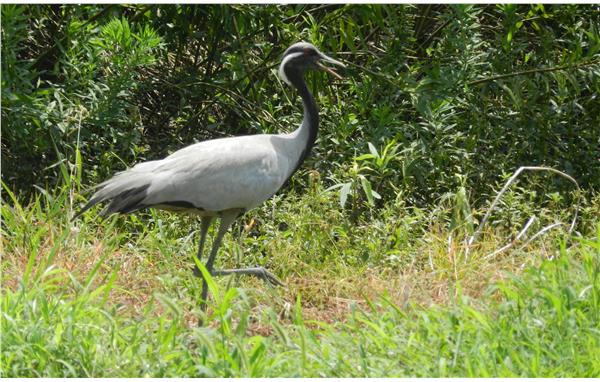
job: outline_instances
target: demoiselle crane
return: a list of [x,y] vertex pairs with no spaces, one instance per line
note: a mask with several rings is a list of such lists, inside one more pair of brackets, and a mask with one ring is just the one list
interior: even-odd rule
[[[243,274],[256,276],[274,285],[282,285],[277,278],[262,267],[216,270],[213,266],[222,238],[236,218],[241,214],[261,204],[277,192],[300,166],[309,154],[316,140],[319,124],[319,117],[316,103],[304,80],[304,73],[309,70],[323,70],[341,79],[339,75],[323,62],[345,67],[342,63],[322,53],[310,43],[300,42],[291,46],[284,52],[278,73],[283,81],[297,89],[302,99],[304,110],[302,123],[295,131],[285,134],[261,134],[208,140],[185,147],[162,159],[140,163],[129,169],[119,173],[95,187],[96,191],[88,202],[77,214],[74,219],[96,204],[104,202],[108,203],[102,212],[103,216],[114,213],[129,213],[146,208],[153,208],[198,214],[201,218],[201,228],[197,258],[201,260],[207,232],[215,217],[219,217],[221,221],[205,267],[211,275]],[[206,281],[203,277],[201,309],[205,311],[208,290]],[[195,275],[201,276],[199,270],[194,266]]]

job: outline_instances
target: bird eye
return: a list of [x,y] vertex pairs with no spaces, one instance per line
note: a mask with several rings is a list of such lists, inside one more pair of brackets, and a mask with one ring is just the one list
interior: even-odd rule
[[304,50],[304,54],[308,56],[312,56],[316,55],[316,51],[313,49],[309,48],[305,48]]

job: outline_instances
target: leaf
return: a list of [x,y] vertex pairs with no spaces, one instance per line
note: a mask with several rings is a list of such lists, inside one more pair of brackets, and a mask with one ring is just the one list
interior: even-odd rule
[[348,196],[350,193],[352,184],[350,183],[346,183],[344,184],[343,184],[341,189],[340,192],[340,203],[342,208],[345,206]]
[[370,153],[376,157],[380,156],[379,155],[375,146],[370,142],[368,142],[369,151],[372,152]]
[[370,182],[365,177],[361,175],[360,177],[361,183],[363,190],[364,191],[370,205],[373,205],[374,203],[373,197],[373,193]]
[[354,159],[357,161],[362,161],[368,159],[375,159],[376,157],[375,155],[371,154],[364,154]]
[[336,184],[326,189],[325,188],[325,193],[326,192],[330,191],[335,190],[344,186],[344,184],[342,183],[338,183],[340,184]]

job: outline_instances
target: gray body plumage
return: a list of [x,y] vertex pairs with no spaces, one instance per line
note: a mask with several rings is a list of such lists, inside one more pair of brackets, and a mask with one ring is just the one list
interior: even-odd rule
[[194,144],[177,151],[162,160],[144,162],[118,174],[97,186],[98,188],[88,204],[80,213],[95,204],[111,200],[103,214],[121,212],[131,212],[142,208],[151,207],[172,210],[185,210],[205,216],[215,215],[222,211],[233,209],[249,210],[259,205],[273,195],[287,180],[297,166],[308,136],[307,128],[302,126],[291,134],[265,134],[218,139]]

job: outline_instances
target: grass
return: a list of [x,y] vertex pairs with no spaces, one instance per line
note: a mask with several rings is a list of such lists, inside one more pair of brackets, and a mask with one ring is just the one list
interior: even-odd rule
[[316,186],[305,194],[280,196],[243,218],[226,238],[218,262],[224,267],[260,264],[269,268],[286,283],[286,288],[273,289],[249,278],[213,280],[206,327],[197,327],[200,284],[190,273],[198,226],[194,219],[157,212],[99,220],[90,212],[79,221],[69,223],[73,194],[66,189],[43,193],[24,206],[5,188],[10,203],[2,204],[2,255],[1,377],[136,377],[140,376],[297,377],[469,376],[478,377],[523,376],[600,377],[600,224],[597,219],[598,200],[592,201],[583,217],[587,230],[582,237],[570,240],[556,232],[521,250],[489,258],[485,256],[504,243],[501,229],[487,231],[466,260],[462,240],[467,231],[447,229],[447,211],[426,211],[391,203],[380,209],[366,210],[358,217],[339,209],[336,196]]

